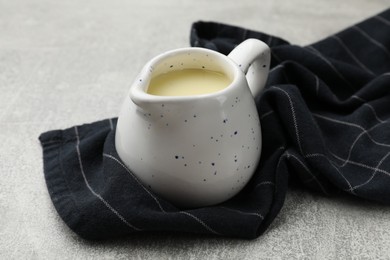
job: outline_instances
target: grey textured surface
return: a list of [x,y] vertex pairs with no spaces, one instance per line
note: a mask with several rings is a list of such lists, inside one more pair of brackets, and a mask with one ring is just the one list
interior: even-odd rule
[[102,242],[88,242],[79,238],[62,222],[51,203],[44,181],[41,148],[37,138],[41,132],[57,129],[116,116],[120,105],[130,83],[147,60],[165,50],[189,45],[189,34],[191,23],[200,19],[227,23],[265,32],[282,37],[296,44],[307,44],[321,39],[383,10],[389,6],[389,0],[346,0],[316,1],[304,0],[288,1],[276,0],[182,1],[176,0],[114,1],[92,0],[79,1],[19,0],[10,1],[0,0],[0,201],[0,259],[105,259],[150,258],[219,259],[292,258],[325,259],[366,258],[390,258],[390,207],[366,202],[347,197],[326,198],[306,191],[291,190],[280,214],[267,232],[261,237],[251,241],[180,234],[142,234],[126,239]]

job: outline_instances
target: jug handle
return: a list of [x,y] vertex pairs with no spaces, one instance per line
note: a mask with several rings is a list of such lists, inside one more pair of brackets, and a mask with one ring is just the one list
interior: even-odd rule
[[248,84],[253,96],[256,97],[258,96],[264,87],[267,79],[270,66],[271,54],[270,48],[263,42],[259,40],[255,39],[247,39],[234,48],[227,56],[234,61],[246,75],[246,77]]

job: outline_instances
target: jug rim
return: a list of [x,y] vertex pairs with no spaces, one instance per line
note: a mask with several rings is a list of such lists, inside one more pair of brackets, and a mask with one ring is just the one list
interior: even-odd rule
[[[216,51],[204,48],[196,47],[185,47],[167,51],[158,55],[153,58],[146,64],[136,80],[135,84],[132,87],[130,93],[130,98],[136,103],[142,100],[148,100],[152,99],[156,101],[162,101],[166,102],[173,101],[177,101],[181,100],[186,101],[207,98],[217,97],[226,93],[230,92],[232,88],[235,88],[242,79],[243,73],[240,69],[239,65],[227,56]],[[192,55],[193,53],[200,54],[206,54],[207,57],[213,56],[222,69],[217,71],[223,73],[231,78],[231,82],[224,88],[214,92],[201,94],[189,95],[167,96],[155,95],[147,93],[147,89],[152,78],[157,75],[153,75],[156,66],[168,59],[179,55],[188,54]],[[166,63],[173,71],[178,69],[173,66]],[[208,69],[201,66],[199,69]]]

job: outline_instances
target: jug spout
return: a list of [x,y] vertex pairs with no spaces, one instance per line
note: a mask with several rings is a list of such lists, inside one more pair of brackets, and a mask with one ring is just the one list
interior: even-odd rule
[[145,111],[150,111],[159,101],[153,95],[149,95],[147,92],[151,80],[152,74],[152,68],[149,64],[143,68],[143,69],[131,87],[129,92],[129,96],[133,104],[134,104],[140,108]]
[[143,79],[139,79],[139,83],[137,84],[136,82],[130,89],[130,91],[129,96],[133,103],[144,110],[148,111],[151,101],[147,94],[145,92],[147,88],[147,85],[141,83],[145,80]]
[[158,96],[147,93],[148,85],[148,81],[144,84],[137,84],[133,85],[130,89],[129,96],[133,104],[144,113],[149,114],[154,114],[152,115],[161,114],[161,110],[167,110],[168,108],[172,108],[172,104],[179,104],[184,105],[183,102],[180,102],[181,98],[177,98],[168,96]]

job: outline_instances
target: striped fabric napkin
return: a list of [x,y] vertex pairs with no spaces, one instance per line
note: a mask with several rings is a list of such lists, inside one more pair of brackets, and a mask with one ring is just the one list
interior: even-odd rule
[[304,47],[293,45],[282,39],[261,33],[223,24],[208,22],[194,22],[191,32],[191,45],[208,48],[227,54],[239,43],[247,38],[257,38],[267,43],[272,48],[272,66],[265,91],[256,98],[263,131],[263,152],[260,165],[251,181],[242,192],[229,201],[214,206],[189,210],[178,208],[160,198],[145,187],[121,161],[116,153],[114,142],[116,119],[109,119],[66,129],[47,132],[40,136],[43,152],[45,178],[52,201],[60,216],[75,233],[86,239],[103,239],[136,234],[143,231],[190,232],[252,239],[262,234],[274,219],[283,205],[289,183],[298,183],[310,190],[327,196],[347,193],[362,199],[390,204],[390,70],[390,9],[316,43]]

